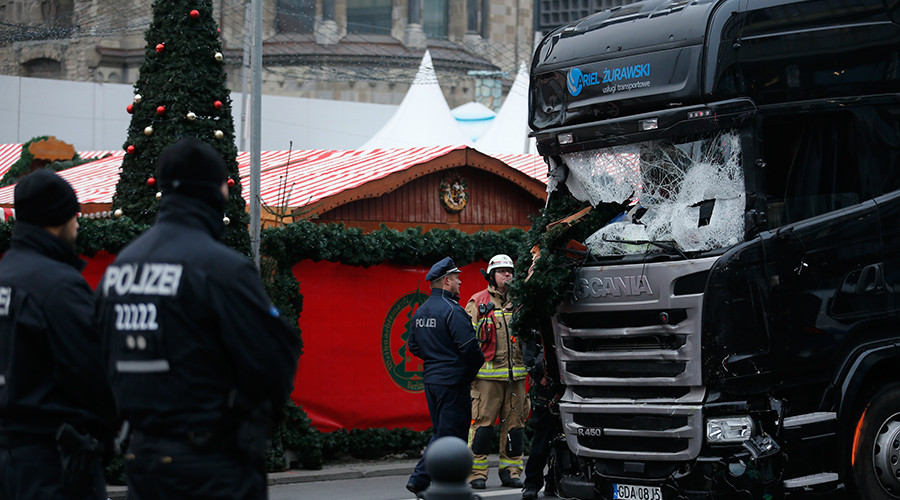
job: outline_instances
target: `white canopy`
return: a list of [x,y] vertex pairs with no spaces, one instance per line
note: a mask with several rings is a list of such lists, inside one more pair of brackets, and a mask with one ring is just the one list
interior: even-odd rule
[[379,148],[397,148],[464,145],[471,146],[471,141],[453,116],[440,88],[429,51],[426,50],[415,78],[398,109],[383,127],[359,149],[365,150]]
[[526,65],[523,61],[520,66],[519,70],[507,96],[488,130],[483,133],[475,143],[475,149],[488,154],[519,154],[535,152],[535,139],[527,137],[530,130],[528,123],[528,93],[529,73]]

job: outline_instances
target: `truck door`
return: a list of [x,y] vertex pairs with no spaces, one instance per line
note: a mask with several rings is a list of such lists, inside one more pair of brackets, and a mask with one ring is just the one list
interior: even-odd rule
[[771,342],[777,373],[783,374],[783,388],[793,407],[804,412],[813,411],[822,405],[822,397],[849,346],[857,344],[865,337],[886,331],[891,299],[885,280],[886,263],[881,235],[883,229],[877,204],[872,200],[877,193],[873,178],[861,167],[856,118],[852,112],[822,112],[785,115],[764,119],[762,129],[769,225],[770,231],[763,234],[766,268],[770,297]]

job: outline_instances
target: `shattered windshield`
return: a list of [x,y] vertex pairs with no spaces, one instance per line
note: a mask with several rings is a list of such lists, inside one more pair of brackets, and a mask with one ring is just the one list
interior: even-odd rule
[[563,160],[570,170],[565,184],[574,196],[595,206],[601,203],[627,204],[627,210],[590,236],[584,243],[593,254],[603,256],[643,253],[649,250],[670,247],[680,252],[705,251],[737,244],[744,236],[745,191],[738,131],[723,131],[716,134],[682,139],[665,139],[563,155]]

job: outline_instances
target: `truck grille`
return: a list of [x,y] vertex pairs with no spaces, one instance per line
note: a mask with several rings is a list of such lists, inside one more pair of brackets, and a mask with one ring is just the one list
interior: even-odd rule
[[[607,267],[585,267],[579,273],[573,299],[561,305],[553,321],[562,380],[568,387],[560,407],[569,447],[581,456],[609,459],[657,461],[684,461],[696,458],[702,445],[703,429],[702,403],[705,396],[701,367],[701,344],[702,282],[716,258],[701,260]],[[647,283],[648,287],[614,288],[616,283]],[[691,287],[679,282],[691,279]]]

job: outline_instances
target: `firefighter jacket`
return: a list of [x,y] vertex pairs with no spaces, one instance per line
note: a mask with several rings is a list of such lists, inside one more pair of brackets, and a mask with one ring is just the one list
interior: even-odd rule
[[[107,361],[107,369],[121,416],[140,434],[178,439],[188,436],[208,436],[217,441],[252,421],[256,432],[271,425],[272,412],[279,412],[291,390],[298,357],[298,340],[269,301],[252,261],[218,241],[224,229],[222,215],[200,200],[180,194],[164,196],[155,225],[121,251],[115,261],[107,269],[98,290],[99,316]],[[252,408],[269,409],[261,414]]]
[[439,288],[433,288],[429,298],[418,308],[411,320],[407,346],[410,353],[424,360],[424,382],[428,384],[447,385],[469,384],[473,381],[477,372],[484,362],[484,358],[477,341],[470,319],[458,302],[459,296]]
[[[512,318],[512,304],[505,295],[501,295],[492,285],[485,290],[475,294],[469,300],[465,309],[471,318],[472,323],[477,332],[492,332],[495,337],[495,351],[492,359],[486,361],[477,374],[478,379],[501,380],[521,380],[526,378],[526,372],[523,360],[523,351],[516,338],[510,334],[509,323]],[[494,308],[479,308],[479,304],[489,302]]]
[[99,332],[94,321],[94,294],[80,273],[84,265],[70,246],[40,227],[19,221],[14,226],[10,249],[0,261],[0,434],[5,442],[27,443],[36,440],[52,442],[60,425],[66,423],[103,441],[112,438],[115,422],[115,408],[112,395],[103,371]]

